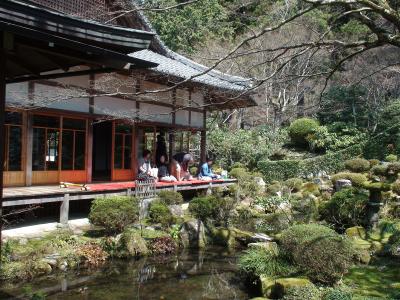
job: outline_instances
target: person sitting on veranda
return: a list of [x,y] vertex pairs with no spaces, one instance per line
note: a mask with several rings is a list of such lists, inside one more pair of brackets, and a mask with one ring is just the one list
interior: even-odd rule
[[138,165],[139,169],[138,170],[138,177],[137,179],[142,181],[147,180],[155,180],[155,182],[158,178],[158,170],[157,168],[153,168],[152,169],[150,159],[151,161],[151,151],[147,149],[143,151],[143,155],[142,156],[139,160]]
[[189,181],[194,179],[190,173],[189,168],[193,163],[194,161],[192,155],[188,153],[185,153],[181,152],[183,153],[178,153],[173,156],[172,165],[172,171],[175,172],[175,176],[178,180],[179,181],[187,180]]
[[213,159],[209,157],[208,156],[205,163],[204,163],[200,166],[199,175],[199,179],[202,180],[211,180],[218,179],[221,177],[213,172],[211,167],[213,163]]
[[177,180],[175,177],[169,174],[168,165],[166,162],[166,157],[165,155],[161,155],[159,158],[158,171],[158,177],[160,182],[176,182]]

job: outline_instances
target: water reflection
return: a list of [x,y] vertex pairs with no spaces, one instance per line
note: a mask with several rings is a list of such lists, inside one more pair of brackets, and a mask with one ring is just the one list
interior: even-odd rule
[[[138,260],[123,261],[115,260],[109,263],[100,270],[84,270],[80,272],[71,272],[36,280],[30,284],[34,290],[42,290],[49,296],[45,299],[67,300],[72,299],[100,299],[135,299],[139,300],[156,299],[172,300],[223,299],[236,300],[248,299],[249,296],[235,275],[236,269],[235,265],[237,256],[233,253],[229,253],[219,248],[214,248],[203,252],[195,252],[185,251],[177,255],[145,258]],[[4,292],[10,293],[10,299],[20,294],[22,284],[0,288]]]

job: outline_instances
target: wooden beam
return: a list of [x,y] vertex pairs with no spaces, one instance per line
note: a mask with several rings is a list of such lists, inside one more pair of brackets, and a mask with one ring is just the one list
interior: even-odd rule
[[[2,240],[3,218],[3,184],[4,166],[5,136],[5,113],[6,91],[6,76],[5,71],[6,61],[4,43],[4,32],[0,30],[0,253],[2,253]],[[1,259],[0,261],[0,268],[1,266]]]
[[25,128],[26,132],[25,161],[25,165],[24,169],[25,173],[25,185],[27,186],[31,186],[32,184],[32,162],[33,140],[33,115],[27,112],[26,115],[26,121]]
[[206,161],[207,152],[206,149],[206,120],[207,112],[208,111],[204,110],[203,115],[203,129],[201,132],[201,151],[200,155],[201,163],[207,162]]
[[8,82],[6,83],[16,83],[29,81],[36,80],[46,80],[74,77],[86,75],[90,74],[105,73],[110,73],[116,70],[109,68],[100,68],[98,69],[93,69],[85,70],[70,72],[66,72],[50,74],[43,75],[27,76],[22,77],[6,81]]

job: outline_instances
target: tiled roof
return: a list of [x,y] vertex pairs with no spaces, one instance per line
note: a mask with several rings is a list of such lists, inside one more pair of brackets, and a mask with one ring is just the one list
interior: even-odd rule
[[[147,49],[132,53],[129,55],[135,58],[157,63],[159,65],[150,69],[166,75],[175,76],[184,79],[189,79],[193,82],[209,85],[214,87],[236,91],[243,91],[250,87],[251,81],[248,79],[231,75],[225,74],[216,70],[211,70],[204,74],[202,73],[209,69],[208,67],[201,65],[170,50],[168,56],[162,55]],[[199,76],[195,75],[202,74]]]
[[[159,64],[160,65],[152,69],[156,71],[168,75],[177,76],[184,79],[188,79],[195,75],[200,74],[209,69],[208,67],[197,63],[183,56],[178,54],[167,47],[156,32],[147,18],[140,10],[136,12],[137,17],[141,22],[143,29],[155,33],[153,40],[153,48],[151,45],[150,49],[154,48],[156,52],[149,50],[144,50],[130,54],[136,58],[142,58]],[[213,69],[202,75],[192,79],[193,82],[196,82],[214,87],[236,91],[244,91],[253,85],[251,79],[244,78],[223,73],[215,69]],[[135,6],[135,0],[131,1]]]

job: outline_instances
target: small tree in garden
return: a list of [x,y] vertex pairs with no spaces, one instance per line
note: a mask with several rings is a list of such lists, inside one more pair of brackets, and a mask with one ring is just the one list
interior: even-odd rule
[[138,202],[136,198],[132,197],[122,196],[111,197],[99,198],[95,199],[92,204],[89,215],[89,221],[94,225],[104,227],[105,230],[110,233],[121,232],[129,225],[133,223],[138,220],[139,214]]
[[313,119],[305,118],[300,118],[291,123],[291,124],[288,131],[289,133],[290,138],[294,145],[301,147],[305,147],[308,145],[307,136],[308,136],[313,133],[318,129],[319,125],[318,121]]

